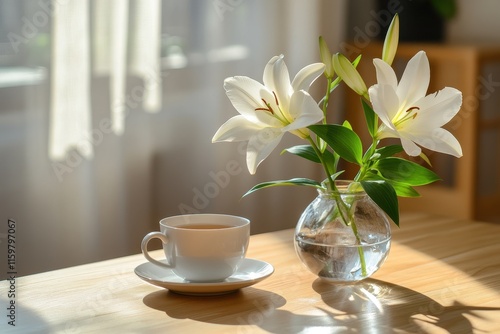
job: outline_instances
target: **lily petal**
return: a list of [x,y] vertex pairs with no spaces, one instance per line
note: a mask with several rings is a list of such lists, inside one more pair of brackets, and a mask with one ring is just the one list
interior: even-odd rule
[[399,99],[393,87],[389,85],[381,84],[377,84],[369,88],[369,95],[373,105],[375,112],[386,126],[392,129],[396,129],[395,128],[392,122],[393,119],[396,115],[399,109]]
[[430,67],[425,51],[419,51],[416,55],[412,57],[408,63],[399,83],[397,93],[400,98],[405,96],[405,99],[400,101],[406,101],[403,108],[411,107],[417,100],[426,95],[430,80]]
[[260,163],[267,158],[270,154],[276,147],[279,143],[284,133],[279,129],[269,128],[265,128],[260,131],[254,136],[249,140],[247,147],[247,155],[246,159],[247,163],[247,167],[251,175],[255,174],[257,168]]
[[264,70],[263,82],[266,87],[275,93],[280,105],[283,110],[288,110],[289,105],[288,104],[289,97],[291,94],[292,89],[290,83],[290,78],[288,70],[286,65],[284,61],[284,55],[274,57],[269,61]]
[[407,138],[403,137],[401,137],[401,143],[405,152],[410,156],[419,156],[421,152],[422,151],[420,147],[416,145],[413,141]]
[[266,112],[257,113],[255,108],[265,108],[267,107],[262,100],[262,98],[274,101],[274,98],[271,92],[264,86],[258,82],[250,78],[242,76],[227,78],[224,82],[224,88],[229,99],[236,110],[250,121],[261,124],[263,126],[267,126],[272,124],[276,124],[276,120]]
[[377,133],[377,137],[378,139],[391,138],[401,138],[401,136],[397,130],[392,127],[387,126],[384,124],[382,124],[379,128],[378,132]]
[[307,66],[300,70],[296,75],[293,80],[291,84],[294,91],[304,90],[308,91],[312,83],[324,72],[325,68],[325,64],[321,63],[315,63]]
[[294,86],[308,88],[303,90],[293,90],[289,74],[282,55],[273,57],[267,64],[264,70],[263,80],[264,85],[250,78],[241,76],[237,77],[227,78],[224,83],[225,92],[233,105],[240,114],[230,119],[219,128],[212,140],[213,142],[222,141],[248,141],[247,150],[247,166],[250,173],[254,174],[258,165],[265,159],[278,144],[286,131],[303,138],[307,137],[308,132],[301,129],[319,121],[324,117],[323,112],[307,91],[312,82],[324,71],[324,64],[320,63],[307,66],[298,73],[294,79]]
[[390,66],[385,62],[380,59],[374,59],[373,62],[376,69],[376,73],[377,83],[380,85],[389,85],[395,89],[397,88],[398,83],[396,75],[394,71],[391,66]]
[[427,136],[418,136],[413,139],[417,144],[430,150],[446,154],[452,155],[458,158],[463,155],[460,143],[458,141],[450,132],[442,128],[438,128],[433,130],[431,134]]
[[374,111],[383,122],[377,132],[378,139],[395,137],[400,139],[405,152],[411,156],[418,156],[421,152],[421,147],[458,157],[462,156],[462,150],[458,141],[451,133],[441,127],[450,121],[459,111],[462,101],[462,93],[454,88],[447,87],[434,94],[425,95],[429,84],[430,74],[429,62],[425,53],[421,50],[409,62],[399,83],[392,68],[380,60],[373,60],[376,67],[378,83],[369,89],[369,95]]
[[322,110],[318,106],[316,102],[307,92],[303,91],[296,91],[292,96],[290,100],[290,112],[295,119],[295,121],[283,128],[283,131],[290,131],[300,129],[316,123],[320,121],[324,116]]
[[220,142],[224,141],[228,142],[241,141],[247,141],[258,132],[263,129],[255,123],[248,121],[243,115],[238,115],[231,118],[222,125],[215,134],[212,139],[212,142]]
[[449,87],[445,87],[445,88],[433,94],[428,95],[415,104],[420,108],[418,115],[415,119],[409,126],[423,127],[428,128],[435,128],[440,127],[447,123],[459,112],[462,102],[462,93],[457,89]]

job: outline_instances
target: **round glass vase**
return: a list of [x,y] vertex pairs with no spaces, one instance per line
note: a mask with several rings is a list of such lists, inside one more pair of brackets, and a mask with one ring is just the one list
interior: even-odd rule
[[334,283],[354,283],[369,277],[379,269],[384,262],[390,250],[391,232],[390,223],[386,215],[371,199],[363,190],[360,184],[350,181],[335,181],[336,189],[332,191],[320,190],[318,195],[308,206],[302,214],[296,227],[294,239],[295,249],[298,256],[308,269],[322,279]]

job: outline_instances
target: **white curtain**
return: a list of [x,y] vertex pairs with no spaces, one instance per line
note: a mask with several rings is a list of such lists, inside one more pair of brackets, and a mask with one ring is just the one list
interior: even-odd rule
[[[85,159],[93,158],[90,78],[94,75],[109,76],[110,81],[109,92],[110,121],[114,133],[120,135],[124,133],[127,109],[130,105],[130,98],[126,94],[127,76],[130,74],[140,78],[144,83],[140,88],[140,92],[132,103],[141,102],[145,111],[158,112],[161,106],[160,42],[161,4],[160,0],[136,0],[132,1],[116,0],[102,1],[75,0],[67,2],[53,2],[53,10],[52,87],[49,156],[54,160],[63,160],[71,150],[76,149]],[[93,72],[91,68],[91,49],[93,53]],[[90,14],[90,4],[94,8]]]
[[[294,227],[300,213],[316,194],[312,190],[299,188],[266,189],[242,199],[242,195],[253,185],[262,181],[304,176],[318,179],[322,175],[318,167],[294,156],[278,154],[281,149],[297,143],[291,134],[259,168],[256,175],[251,176],[246,169],[244,147],[237,143],[211,143],[211,139],[218,127],[236,112],[225,95],[222,85],[227,76],[245,75],[261,81],[264,67],[271,56],[283,54],[292,76],[305,65],[319,61],[317,38],[323,34],[332,48],[343,40],[346,11],[345,0],[322,0],[306,1],[274,0],[232,1],[178,0],[96,1],[72,0],[63,2],[53,17],[53,48],[80,54],[82,66],[63,64],[73,58],[54,53],[50,61],[53,69],[52,86],[42,85],[28,91],[26,110],[16,126],[19,143],[2,141],[2,178],[8,182],[2,189],[1,211],[19,221],[19,274],[25,274],[140,252],[140,241],[147,232],[158,229],[159,218],[186,212],[218,212],[248,216],[252,221],[252,233]],[[76,11],[76,6],[82,6],[71,21],[72,29],[85,29],[90,45],[78,38],[62,41],[62,30],[69,35],[71,31],[62,27],[69,17],[61,18],[62,11]],[[49,136],[52,144],[59,137],[66,141],[54,152],[57,160],[49,159]],[[70,135],[58,133],[78,125],[82,128]],[[91,151],[82,151],[81,142],[91,142]],[[58,73],[71,83],[65,86],[59,82]],[[148,37],[161,35],[155,43]]]
[[[107,1],[94,1],[94,21],[93,38],[95,42],[93,50],[95,71],[97,75],[110,76],[110,105],[112,126],[114,133],[120,135],[124,132],[126,114],[132,103],[140,102],[144,110],[150,112],[158,112],[161,107],[161,84],[160,61],[161,26],[161,0],[136,0],[132,1],[114,0]],[[127,74],[140,78],[143,82],[135,101],[130,102],[130,98],[135,98],[126,95]]]
[[50,157],[54,159],[63,159],[69,150],[76,149],[86,158],[91,158],[93,154],[93,148],[89,141],[91,130],[90,81],[90,54],[88,33],[89,29],[89,2],[85,0],[74,0],[63,5],[56,1],[54,6],[53,27],[52,74],[51,121],[49,152]]

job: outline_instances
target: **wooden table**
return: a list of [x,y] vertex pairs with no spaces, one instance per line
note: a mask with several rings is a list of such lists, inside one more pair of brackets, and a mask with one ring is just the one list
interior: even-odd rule
[[275,267],[275,273],[259,283],[227,295],[206,297],[179,295],[146,283],[134,275],[134,268],[145,261],[141,254],[44,273],[16,278],[15,327],[8,325],[8,281],[1,282],[0,332],[5,333],[204,333],[409,333],[500,333],[500,225],[416,214],[403,216],[400,229],[394,228],[393,245],[388,260],[374,276],[356,285],[332,285],[322,282],[304,268],[294,252],[292,240],[293,230],[287,230],[252,236],[248,257],[267,261]]

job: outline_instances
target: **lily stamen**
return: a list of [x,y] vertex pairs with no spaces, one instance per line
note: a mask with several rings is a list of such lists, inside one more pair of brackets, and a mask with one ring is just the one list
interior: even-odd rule
[[264,98],[261,98],[262,102],[266,105],[267,108],[263,107],[256,108],[253,110],[257,111],[259,110],[262,111],[268,112],[271,114],[282,123],[285,124],[289,124],[293,121],[288,120],[283,113],[278,103],[278,100],[276,95],[273,90],[273,94],[275,98],[279,113],[277,114],[271,106],[271,104],[267,102]]
[[276,105],[279,106],[279,104],[277,96],[275,92],[273,90],[272,92],[275,98]]
[[420,108],[416,106],[408,108],[405,112],[407,113],[406,114],[398,120],[394,122],[394,124],[396,127],[409,120],[410,119],[415,119],[418,113],[417,111],[421,109]]
[[264,111],[270,112],[270,113],[274,115],[274,111],[271,106],[266,100],[262,98],[261,100],[262,100],[267,107],[268,108],[255,108],[255,111],[259,110]]

